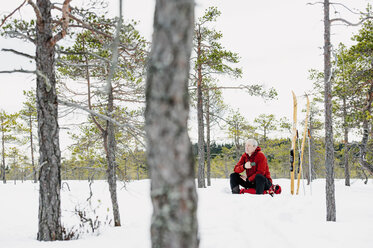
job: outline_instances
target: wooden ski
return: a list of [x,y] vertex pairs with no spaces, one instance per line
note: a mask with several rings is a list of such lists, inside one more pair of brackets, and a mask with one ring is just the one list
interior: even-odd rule
[[306,111],[306,115],[304,129],[303,137],[302,142],[301,149],[300,162],[299,164],[297,174],[298,172],[297,179],[297,189],[296,194],[298,195],[299,192],[300,180],[302,170],[303,162],[304,149],[305,143],[306,135],[308,131],[308,124],[310,108],[310,104],[308,96],[306,94],[307,104]]
[[293,100],[293,120],[292,139],[292,144],[290,152],[290,165],[291,185],[291,194],[294,194],[294,175],[295,155],[296,144],[297,134],[297,127],[296,129],[297,121],[297,99],[295,94],[292,90]]

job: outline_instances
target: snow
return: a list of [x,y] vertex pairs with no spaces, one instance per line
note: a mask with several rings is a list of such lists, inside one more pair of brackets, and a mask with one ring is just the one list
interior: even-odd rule
[[[245,247],[260,247],[283,248],[300,247],[304,248],[327,247],[369,247],[373,242],[372,230],[373,214],[371,207],[373,203],[373,183],[371,179],[366,186],[360,179],[353,179],[351,187],[344,186],[344,180],[335,180],[337,218],[336,222],[326,222],[325,179],[320,179],[313,181],[311,194],[309,186],[305,186],[305,192],[301,187],[299,195],[290,195],[290,183],[288,179],[278,179],[273,182],[282,186],[282,194],[271,197],[267,195],[230,195],[229,183],[228,179],[212,179],[212,186],[202,189],[197,189],[198,195],[198,216],[200,240],[200,247],[206,248]],[[9,181],[5,184],[0,183],[0,194],[2,198],[0,205],[0,248],[67,248],[137,247],[142,248],[151,246],[150,237],[150,218],[153,211],[149,194],[150,188],[150,180],[132,181],[126,184],[118,183],[118,198],[122,223],[122,227],[114,227],[110,224],[101,224],[98,234],[83,234],[78,240],[50,242],[40,242],[36,240],[38,207],[38,184]],[[77,215],[73,213],[75,208],[93,210],[86,215],[93,217],[97,216],[104,223],[107,217],[111,219],[111,202],[109,196],[107,183],[103,181],[95,181],[91,186],[93,195],[90,201],[86,201],[90,194],[88,181],[68,181],[63,183],[61,194],[62,202],[62,223],[67,228],[78,225]]]

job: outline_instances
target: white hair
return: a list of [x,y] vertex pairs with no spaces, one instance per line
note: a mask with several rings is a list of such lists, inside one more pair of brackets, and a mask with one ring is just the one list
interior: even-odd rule
[[258,142],[254,139],[247,139],[245,144],[247,145],[249,142],[252,146],[253,144],[253,147],[257,147],[258,146]]

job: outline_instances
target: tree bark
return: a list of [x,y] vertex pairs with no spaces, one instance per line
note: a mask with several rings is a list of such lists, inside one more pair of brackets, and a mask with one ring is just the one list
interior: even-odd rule
[[336,221],[335,189],[334,180],[334,152],[333,137],[332,114],[332,104],[331,81],[331,61],[330,57],[331,53],[330,30],[330,24],[329,11],[330,5],[329,0],[324,0],[324,84],[325,118],[325,155],[326,177],[326,195],[327,221]]
[[37,87],[36,91],[38,124],[39,148],[40,157],[39,158],[40,169],[39,178],[40,183],[39,198],[39,227],[37,239],[43,241],[62,240],[62,234],[61,222],[60,195],[61,180],[60,175],[61,157],[59,143],[58,109],[56,89],[55,70],[55,48],[50,41],[52,37],[52,29],[51,4],[49,0],[37,0],[37,6],[40,12],[40,18],[37,23],[36,34],[36,65],[38,73],[37,78]]
[[197,210],[197,197],[194,176],[194,161],[191,143],[188,135],[187,126],[189,111],[188,78],[190,57],[192,45],[194,13],[194,0],[188,0],[157,0],[155,10],[153,39],[147,77],[146,96],[145,126],[147,137],[147,162],[150,170],[151,184],[151,195],[153,206],[153,212],[151,228],[152,247],[198,247],[199,243],[198,237]]

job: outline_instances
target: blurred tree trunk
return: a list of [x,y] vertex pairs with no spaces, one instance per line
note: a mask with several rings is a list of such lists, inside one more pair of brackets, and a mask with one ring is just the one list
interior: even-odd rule
[[329,12],[330,4],[329,0],[324,0],[324,84],[325,126],[325,155],[326,177],[326,193],[327,221],[336,221],[335,189],[334,180],[334,152],[333,137],[332,114],[332,103],[331,80],[331,58],[330,25],[330,21]]
[[194,177],[194,161],[191,144],[188,134],[187,123],[189,112],[188,77],[189,73],[189,63],[192,46],[194,15],[194,0],[188,0],[181,1],[175,0],[157,0],[154,21],[154,29],[152,47],[148,70],[146,90],[146,109],[145,113],[147,140],[147,162],[150,170],[151,184],[151,196],[153,204],[153,212],[151,228],[152,247],[198,247],[197,198]]

